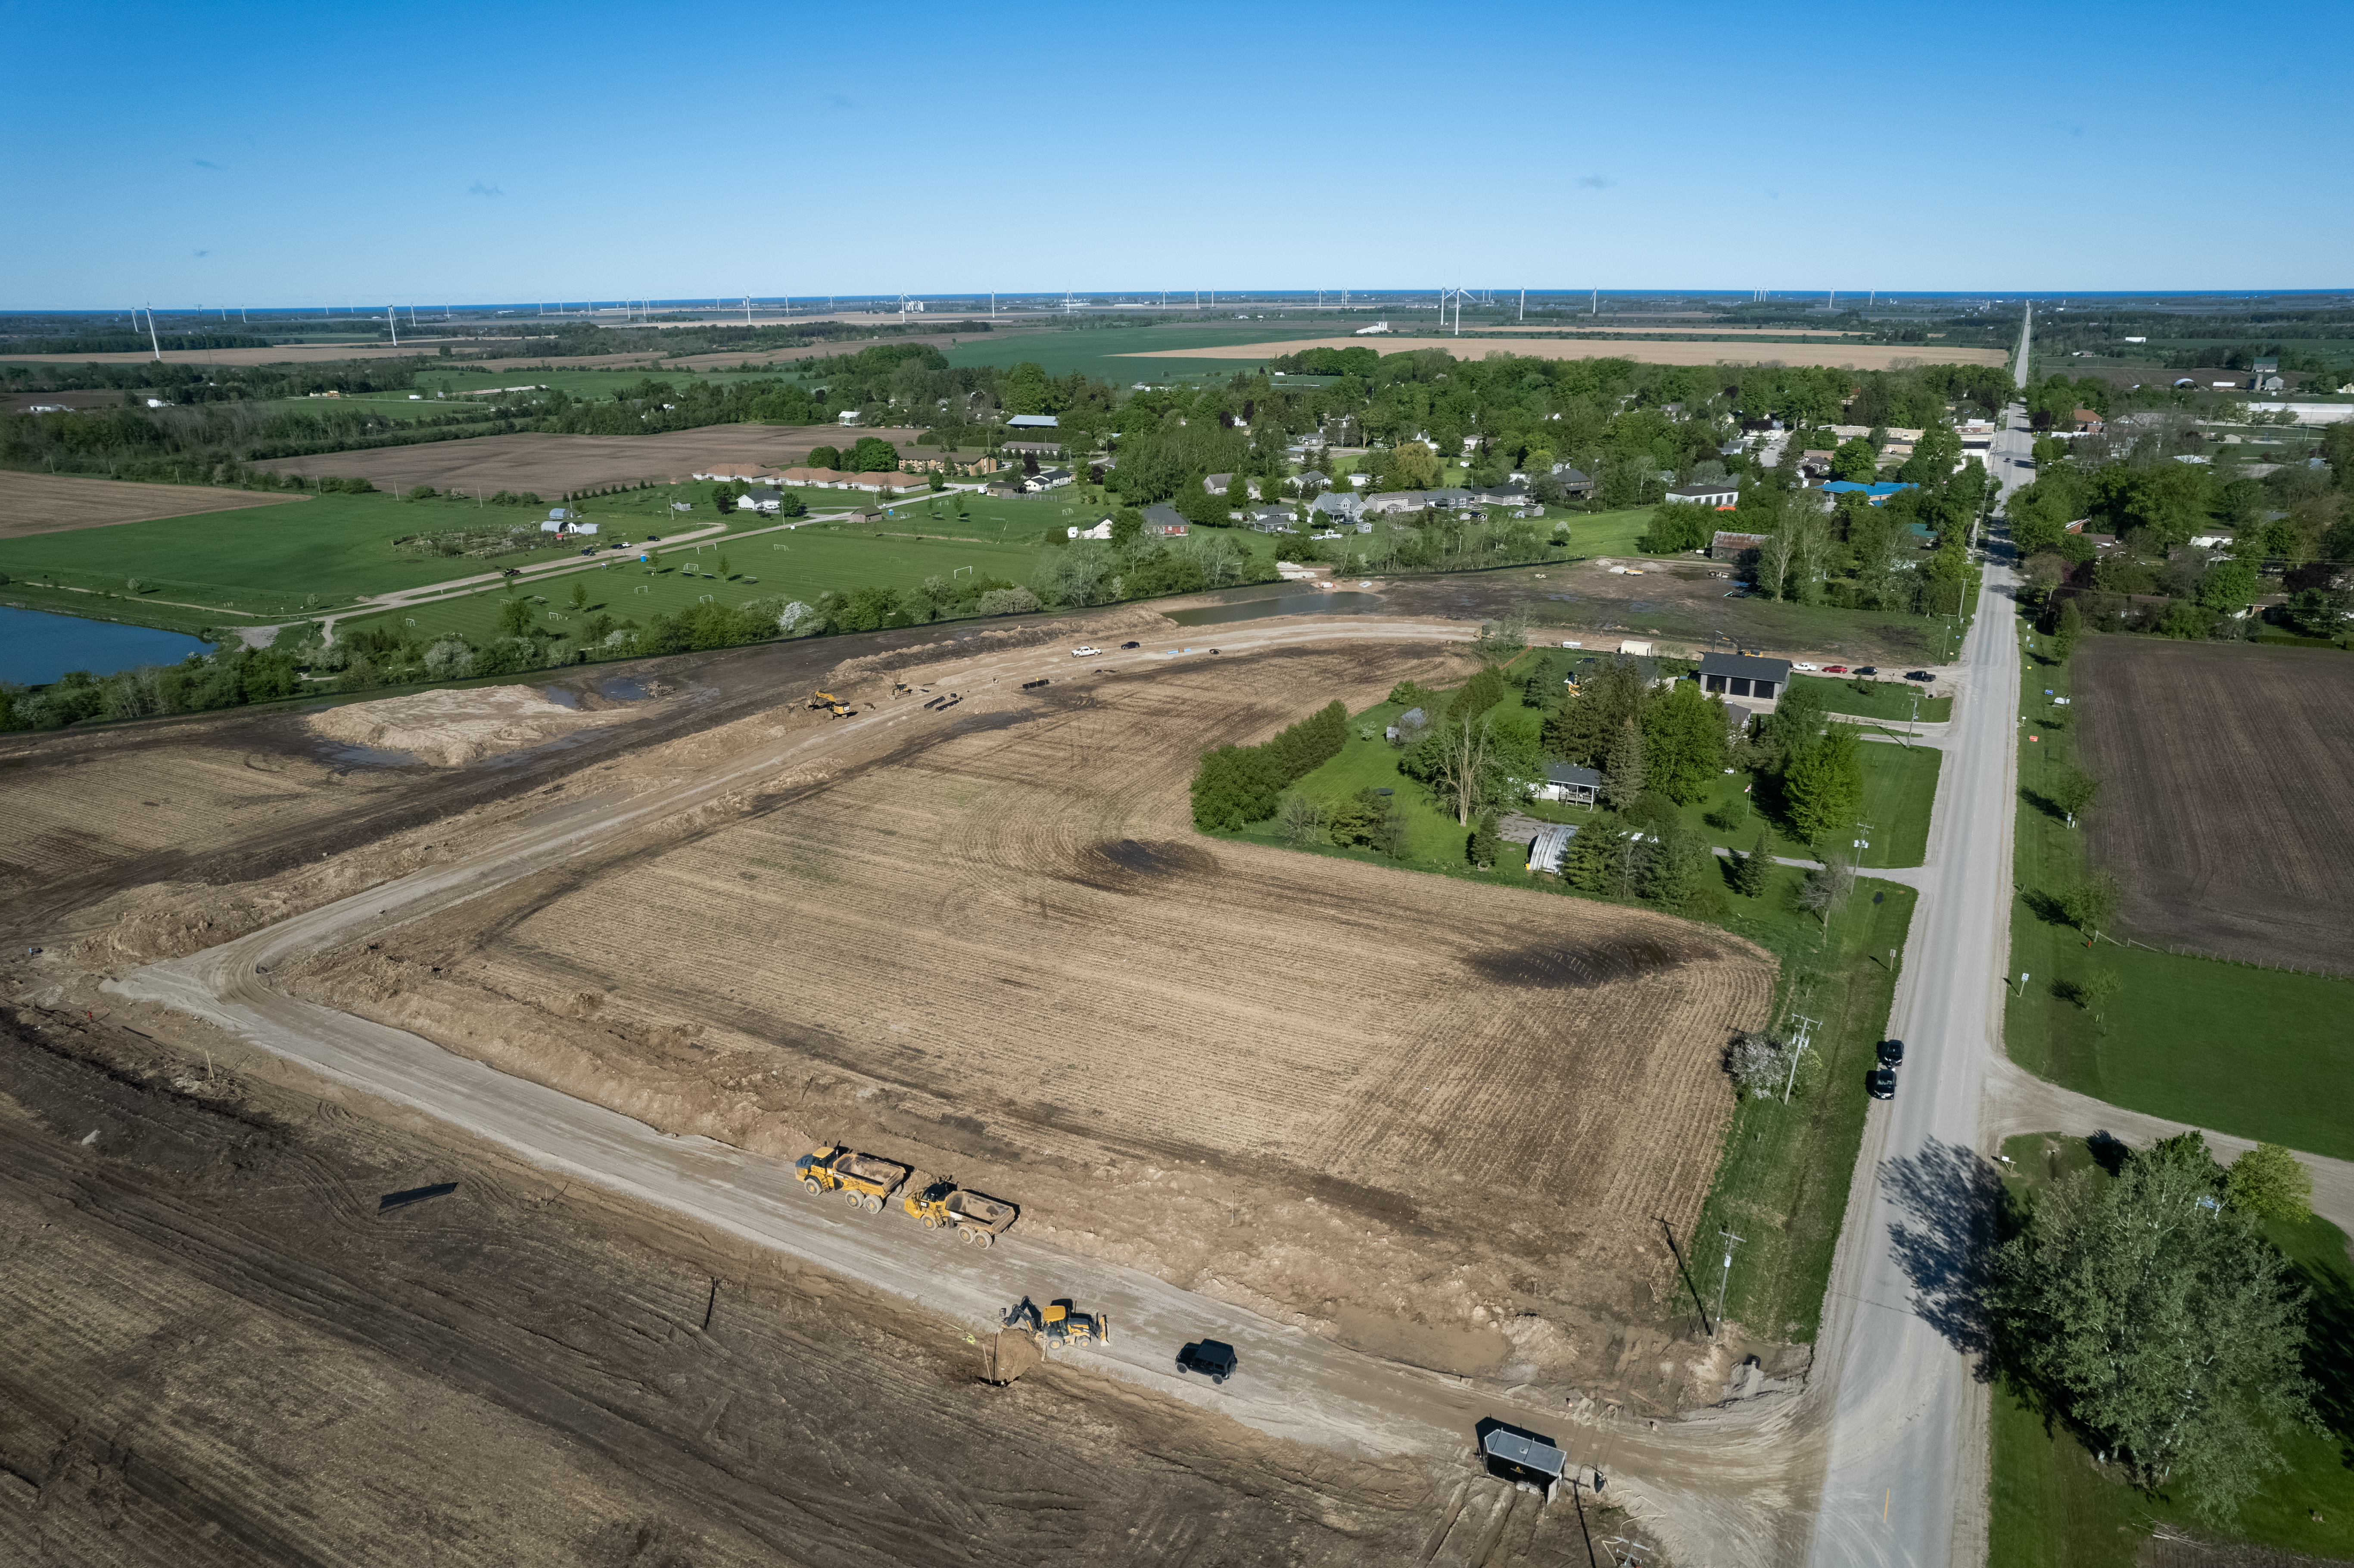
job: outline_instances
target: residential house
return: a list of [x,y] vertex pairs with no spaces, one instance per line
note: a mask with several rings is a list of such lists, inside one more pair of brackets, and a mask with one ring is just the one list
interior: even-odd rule
[[1081,539],[1108,541],[1111,538],[1112,519],[1107,516],[1092,526],[1083,529],[1076,524],[1069,525],[1066,530],[1067,536],[1074,540]]
[[2080,408],[2073,410],[2069,417],[2072,431],[2077,434],[2101,434],[2105,429],[2105,423],[2102,418],[2096,411]]
[[1544,781],[1532,791],[1533,798],[1545,800],[1592,805],[1597,801],[1601,775],[1593,769],[1559,763],[1548,763],[1544,768]]
[[738,511],[748,510],[774,514],[780,510],[783,492],[774,487],[758,487],[747,491],[737,497],[735,504]]
[[838,423],[843,426],[851,427],[858,425],[861,419],[861,411],[854,409],[841,411],[838,415]]
[[[1227,496],[1235,477],[1231,472],[1211,473],[1204,477],[1204,488],[1210,494],[1217,496]],[[1247,486],[1243,494],[1230,498],[1238,502],[1247,494]]]
[[1010,499],[1024,493],[1021,485],[1011,481],[995,481],[982,487],[982,493],[993,499]]
[[1166,537],[1182,537],[1190,535],[1190,523],[1172,506],[1164,502],[1144,508],[1144,533],[1149,535]]
[[1477,504],[1470,490],[1458,487],[1437,487],[1422,493],[1427,505],[1437,509],[1468,510]]
[[1250,525],[1254,530],[1265,533],[1288,533],[1293,531],[1296,519],[1293,512],[1288,508],[1275,507],[1271,508],[1253,508],[1249,510]]
[[1670,503],[1712,507],[1717,510],[1733,510],[1739,500],[1737,488],[1728,482],[1707,483],[1695,483],[1674,486],[1667,490],[1665,499]]
[[1572,497],[1590,497],[1596,488],[1596,482],[1589,476],[1571,464],[1557,461],[1551,470],[1552,476],[1560,483],[1564,493]]
[[1303,493],[1310,488],[1331,489],[1332,482],[1329,476],[1318,470],[1310,469],[1298,475],[1297,482]]
[[1792,667],[1790,661],[1712,652],[1701,660],[1695,677],[1703,692],[1717,695],[1747,699],[1755,704],[1774,704],[1787,688]]
[[1868,503],[1876,506],[1882,505],[1890,496],[1918,486],[1909,482],[1878,482],[1868,483],[1837,480],[1825,482],[1819,488],[1822,493],[1833,496],[1850,492],[1862,492]]
[[1073,482],[1074,475],[1070,470],[1059,467],[1044,470],[1035,475],[1026,478],[1023,482],[1023,489],[1029,493],[1038,493]]
[[[1426,493],[1408,491],[1369,493],[1352,496],[1361,503],[1362,515],[1402,514],[1424,510]],[[1320,506],[1327,498],[1319,496],[1318,500]]]
[[2285,381],[2279,371],[2277,357],[2260,357],[2253,361],[2252,376],[2249,382],[2249,389],[2259,392],[2279,391],[2285,389]]

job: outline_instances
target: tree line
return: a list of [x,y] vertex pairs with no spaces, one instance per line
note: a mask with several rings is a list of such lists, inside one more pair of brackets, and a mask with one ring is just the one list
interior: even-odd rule
[[1348,717],[1344,705],[1336,701],[1257,747],[1226,745],[1203,754],[1190,787],[1195,824],[1204,829],[1230,831],[1273,815],[1281,792],[1341,751],[1346,740]]

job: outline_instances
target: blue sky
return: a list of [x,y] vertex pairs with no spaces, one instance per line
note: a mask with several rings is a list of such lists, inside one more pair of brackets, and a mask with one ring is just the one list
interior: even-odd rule
[[2342,121],[2354,6],[2306,6],[2270,24],[2187,5],[1887,6],[1087,7],[126,5],[7,2],[0,15],[10,46],[15,154],[1,171],[0,309],[363,304],[710,295],[1285,287],[1706,288],[2089,291],[2354,286],[2354,175]]

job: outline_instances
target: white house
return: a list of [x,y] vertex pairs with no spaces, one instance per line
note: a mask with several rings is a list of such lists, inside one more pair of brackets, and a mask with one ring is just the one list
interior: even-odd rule
[[1558,763],[1548,763],[1545,768],[1545,781],[1531,790],[1534,799],[1591,805],[1597,801],[1601,775],[1593,769]]
[[1112,519],[1108,516],[1090,527],[1083,529],[1074,524],[1066,528],[1067,536],[1074,540],[1081,539],[1108,541],[1111,538]]
[[772,514],[779,511],[783,493],[775,487],[756,487],[746,491],[736,501],[736,509],[755,511]]

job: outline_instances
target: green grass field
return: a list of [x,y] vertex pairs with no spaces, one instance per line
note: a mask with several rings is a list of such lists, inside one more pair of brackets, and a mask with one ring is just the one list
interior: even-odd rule
[[[2073,762],[2069,730],[2049,723],[2064,713],[2041,694],[2072,695],[2068,666],[2027,652],[2020,711],[2031,715],[2021,740],[2015,849],[2010,998],[2006,1009],[2005,1043],[2013,1060],[2036,1074],[2104,1100],[2185,1122],[2338,1158],[2354,1158],[2354,1040],[2344,1022],[2354,1011],[2354,981],[2253,967],[2103,942],[2089,949],[2083,934],[2060,920],[2050,904],[2087,874],[2084,834],[2041,806],[2041,794],[2052,774]],[[2061,990],[2098,969],[2115,976],[2119,989],[2098,1011],[2077,1006]]]
[[[1871,824],[1867,847],[1856,848],[1852,838],[1827,846],[1809,842],[1790,824],[1759,808],[1761,799],[1771,805],[1773,784],[1746,770],[1725,776],[1698,800],[1679,809],[1682,820],[1713,844],[1746,853],[1755,846],[1760,827],[1766,831],[1769,855],[1817,860],[1825,848],[1840,848],[1864,868],[1920,866],[1924,862],[1931,812],[1944,753],[1935,748],[1867,742],[1858,747],[1864,784],[1860,821]],[[1739,825],[1727,830],[1705,820],[1709,814],[1727,807],[1743,813]]]
[[[1853,680],[1794,673],[1791,680],[1792,688],[1806,687],[1819,692],[1829,712],[1893,723],[1914,717],[1914,694],[1924,689],[1912,682],[1861,678],[1868,690],[1860,691]],[[1952,700],[1950,696],[1920,696],[1917,717],[1923,722],[1946,722],[1951,718]]]
[[[1989,1568],[2129,1568],[2143,1540],[2160,1523],[2204,1536],[2213,1534],[2190,1514],[2188,1487],[2149,1498],[2102,1475],[2085,1447],[2062,1422],[2048,1418],[2030,1394],[2000,1383],[1992,1390]],[[2354,1277],[2345,1233],[2318,1216],[2299,1225],[2267,1224],[2268,1235],[2288,1256],[2316,1298],[2307,1357],[2309,1372],[2322,1387],[2327,1433],[2296,1432],[2279,1445],[2290,1469],[2273,1478],[2243,1510],[2232,1537],[2320,1558],[2354,1557],[2354,1411],[2346,1368],[2354,1362]],[[2031,1134],[2005,1140],[2004,1150],[2014,1161],[2006,1188],[2018,1196],[2082,1169],[2097,1168],[2084,1140]]]
[[[131,622],[183,630],[211,622],[263,621],[334,609],[366,596],[578,556],[579,546],[557,545],[490,558],[413,555],[392,545],[401,535],[500,523],[536,523],[547,508],[482,506],[471,500],[441,498],[413,503],[386,493],[330,494],[285,504],[48,534],[0,542],[0,569],[11,578],[7,592],[30,608],[101,613]],[[686,485],[588,497],[577,504],[600,528],[599,544],[717,522],[705,486]],[[59,587],[100,589],[118,596],[94,607],[86,594],[42,592],[52,578]],[[769,525],[776,520],[738,513],[727,519],[730,533]],[[671,503],[693,501],[695,512],[674,514]],[[129,588],[134,576],[144,592]]]
[[[586,586],[591,599],[587,612],[643,622],[652,613],[677,613],[707,598],[728,606],[776,595],[812,601],[822,592],[871,587],[914,588],[933,575],[949,578],[960,571],[1024,581],[1036,565],[1034,547],[872,535],[864,530],[812,524],[787,533],[673,548],[654,547],[658,567],[652,571],[630,559],[529,585],[538,620],[567,633],[579,619],[569,599],[575,581]],[[461,597],[345,621],[346,629],[405,627],[429,638],[454,631],[479,641],[494,636],[504,588],[492,588]],[[726,578],[716,575],[723,555],[730,569]]]

